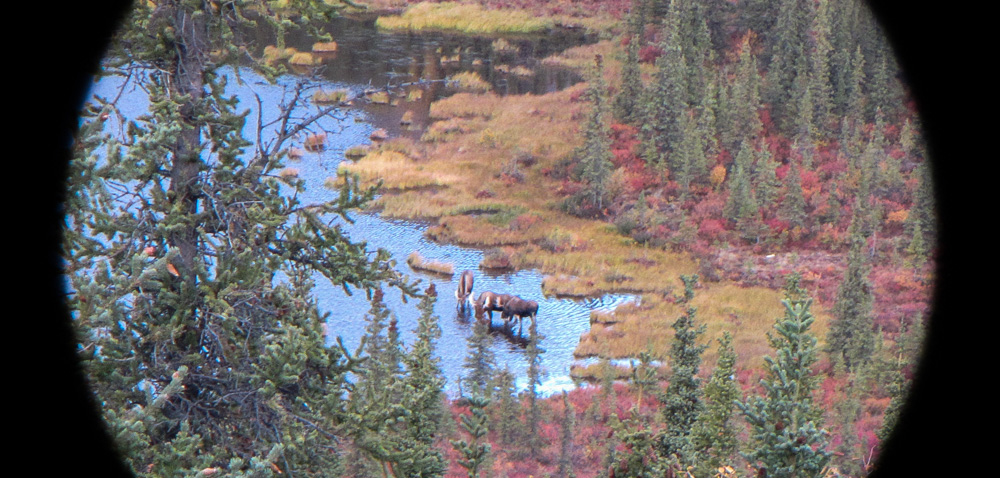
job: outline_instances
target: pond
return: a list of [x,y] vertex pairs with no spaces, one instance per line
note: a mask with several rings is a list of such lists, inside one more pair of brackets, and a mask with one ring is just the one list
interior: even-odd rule
[[[421,98],[397,106],[359,102],[319,121],[318,126],[329,132],[325,151],[306,154],[302,159],[286,164],[297,169],[308,190],[299,197],[303,205],[333,200],[337,192],[323,187],[326,180],[335,175],[346,148],[371,142],[369,137],[375,129],[384,128],[393,136],[418,137],[426,126],[430,102],[453,92],[441,80],[460,71],[475,71],[500,94],[544,93],[561,89],[581,81],[573,71],[543,63],[540,59],[589,39],[576,31],[557,35],[503,39],[447,35],[438,33],[385,33],[376,31],[373,18],[337,19],[329,29],[338,45],[338,52],[325,56],[322,66],[309,72],[324,90],[345,89],[358,96],[365,90],[415,82],[401,91],[422,90]],[[539,302],[538,330],[541,335],[543,377],[539,392],[545,395],[575,386],[568,375],[579,336],[588,330],[591,311],[610,310],[633,298],[621,294],[583,300],[544,297],[541,291],[542,274],[533,270],[494,274],[478,269],[484,251],[429,241],[424,236],[427,224],[409,221],[387,220],[375,214],[355,213],[355,223],[342,225],[353,241],[367,241],[369,249],[384,248],[392,253],[401,272],[422,280],[421,291],[432,281],[439,292],[435,310],[443,333],[436,345],[449,394],[456,395],[474,319],[458,313],[454,292],[458,275],[465,269],[475,274],[474,296],[485,290],[513,294]],[[353,353],[365,330],[365,315],[370,307],[362,290],[348,296],[341,287],[317,276],[315,294],[321,312],[329,312],[330,344],[339,336]],[[241,108],[251,109],[244,136],[251,139],[258,112],[254,94],[260,97],[265,123],[277,114],[278,107],[298,79],[290,74],[273,86],[252,72],[241,70],[242,84],[230,80],[227,93],[239,96]],[[527,362],[523,342],[496,331],[491,337],[498,368],[510,367],[519,388],[526,387]],[[415,299],[404,304],[398,292],[386,291],[385,301],[397,318],[404,344],[412,344],[419,314]],[[424,258],[452,263],[456,272],[452,278],[413,271],[405,263],[406,256],[417,250]],[[144,92],[126,88],[122,93],[121,112],[134,117],[146,108]],[[100,81],[92,92],[109,98],[118,95],[122,80],[109,77]],[[305,52],[312,46],[304,38],[290,38],[289,45]],[[414,111],[414,124],[407,128],[399,126],[404,111]],[[495,68],[499,64],[522,68],[517,76]],[[221,72],[233,76],[232,69]]]

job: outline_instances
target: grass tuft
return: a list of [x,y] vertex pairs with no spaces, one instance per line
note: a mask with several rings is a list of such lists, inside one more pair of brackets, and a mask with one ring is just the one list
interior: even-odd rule
[[378,28],[393,30],[421,30],[452,31],[473,34],[502,33],[539,33],[553,28],[555,24],[551,19],[542,18],[525,11],[505,9],[499,10],[488,10],[476,4],[464,4],[453,2],[432,3],[424,2],[410,6],[400,16],[382,16],[377,19],[376,24]]
[[414,250],[407,258],[407,263],[413,270],[431,272],[437,274],[450,276],[454,274],[454,266],[451,264],[439,261],[426,260],[420,253]]

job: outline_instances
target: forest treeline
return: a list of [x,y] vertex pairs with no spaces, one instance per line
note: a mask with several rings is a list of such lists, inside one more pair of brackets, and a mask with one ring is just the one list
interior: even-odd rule
[[[439,331],[433,309],[437,292],[400,275],[390,254],[351,241],[334,223],[374,199],[378,187],[362,187],[357,177],[344,173],[336,202],[301,205],[297,195],[279,195],[281,185],[301,192],[304,181],[280,173],[290,142],[335,108],[308,110],[307,81],[299,81],[275,118],[252,119],[225,92],[220,66],[247,62],[271,80],[285,72],[282,66],[253,56],[239,28],[265,22],[281,36],[300,24],[308,29],[349,7],[320,0],[295,2],[140,2],[116,35],[103,74],[126,76],[149,93],[149,113],[126,119],[113,98],[96,98],[87,105],[69,169],[64,251],[81,362],[117,451],[136,476],[563,476],[861,476],[870,471],[903,403],[921,341],[936,223],[919,122],[883,33],[859,0],[635,1],[623,22],[618,80],[606,82],[607,59],[597,58],[582,100],[592,104],[581,126],[580,148],[548,174],[564,180],[562,208],[575,215],[605,219],[636,242],[690,252],[701,261],[697,275],[683,275],[684,292],[669,298],[686,309],[675,321],[666,379],[657,376],[649,354],[642,354],[626,382],[616,382],[609,366],[604,383],[544,399],[536,388],[544,357],[543,339],[531,324],[527,352],[530,367],[525,391],[493,360],[481,324],[470,339],[461,397],[448,400],[434,353]],[[823,343],[811,332],[813,296],[802,285],[813,270],[783,271],[784,312],[768,336],[773,353],[762,359],[760,380],[741,385],[731,336],[702,344],[703,326],[691,302],[701,281],[727,278],[716,251],[726,248],[756,254],[790,251],[846,254],[846,266],[829,298],[835,318]],[[314,274],[370,299],[365,338],[357,350],[348,350],[326,326],[312,293]],[[401,343],[397,322],[382,300],[387,292],[415,298],[422,313],[413,344]],[[896,287],[901,306],[874,303],[878,287]],[[709,345],[719,352],[711,371],[701,364]]]

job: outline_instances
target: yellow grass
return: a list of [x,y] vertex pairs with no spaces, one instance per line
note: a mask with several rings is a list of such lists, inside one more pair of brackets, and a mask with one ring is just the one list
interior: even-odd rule
[[387,91],[377,91],[366,94],[368,98],[371,103],[380,104],[390,104],[390,97]]
[[304,66],[320,64],[322,60],[308,52],[297,52],[291,56],[288,62],[293,65],[302,65]]
[[[542,95],[503,96],[460,93],[434,103],[431,108],[432,122],[419,145],[406,145],[402,152],[379,150],[344,168],[361,175],[364,181],[385,180],[386,192],[375,203],[385,217],[436,219],[437,225],[428,229],[427,236],[441,241],[484,248],[502,247],[511,264],[517,268],[535,268],[546,274],[542,292],[555,295],[590,296],[612,292],[641,294],[641,304],[620,306],[613,314],[595,314],[591,330],[582,337],[575,355],[614,358],[636,357],[640,352],[650,350],[660,359],[666,358],[673,334],[671,325],[684,310],[664,298],[684,292],[679,276],[697,272],[697,262],[687,255],[639,245],[605,222],[577,218],[561,212],[560,181],[544,175],[546,169],[556,167],[580,143],[579,118],[586,117],[588,104],[568,100],[585,89],[585,83],[561,91]],[[696,292],[697,321],[709,327],[701,342],[711,344],[705,354],[704,368],[714,365],[717,348],[714,340],[727,330],[733,334],[740,367],[762,367],[762,355],[772,354],[766,337],[776,318],[783,314],[780,291],[758,288],[741,288],[728,282],[703,284]],[[570,51],[560,60],[577,67],[591,66],[595,52],[611,58],[613,42]],[[505,166],[522,153],[530,153],[535,161],[518,167],[523,179],[506,181],[501,175]],[[819,338],[825,334],[830,314],[813,306],[817,321],[811,331]],[[403,152],[420,148],[422,159],[416,161]],[[606,61],[617,72],[617,61]]]
[[361,145],[357,146],[351,147],[344,151],[345,157],[349,159],[359,159],[366,155],[369,151],[369,147],[365,145]]
[[318,90],[313,94],[313,100],[315,103],[326,104],[340,103],[346,99],[348,92],[345,88],[332,91]]
[[443,2],[441,3],[419,3],[410,7],[399,16],[381,16],[376,22],[377,28],[396,30],[424,30],[451,31],[474,34],[495,33],[532,33],[546,31],[554,26],[552,20],[538,17],[528,12],[517,10],[487,10],[476,4],[462,4],[454,2]]
[[474,92],[486,92],[490,90],[491,86],[488,82],[484,81],[478,73],[470,71],[464,71],[451,76],[450,79],[460,90]]
[[384,181],[384,189],[388,191],[397,191],[435,187],[446,187],[451,183],[458,181],[458,177],[437,174],[427,171],[422,171],[413,161],[403,154],[393,151],[375,151],[365,156],[355,163],[351,164],[341,164],[339,169],[359,175],[363,184],[370,185],[380,180]]
[[320,42],[314,43],[312,47],[312,51],[317,52],[333,52],[337,51],[337,44],[334,40],[330,42]]
[[427,260],[415,250],[407,257],[407,263],[412,269],[420,271],[425,271],[443,275],[453,275],[454,271],[454,267],[452,264],[439,261],[431,261]]

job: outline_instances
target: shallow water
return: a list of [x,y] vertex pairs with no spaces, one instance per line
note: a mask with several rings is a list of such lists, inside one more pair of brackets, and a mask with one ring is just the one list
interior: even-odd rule
[[[442,82],[420,80],[439,80],[458,71],[477,71],[500,93],[543,93],[564,88],[579,81],[579,77],[567,70],[541,64],[539,59],[584,40],[543,37],[508,39],[517,52],[497,53],[492,51],[494,38],[459,37],[434,33],[408,34],[385,34],[374,31],[373,20],[359,21],[340,19],[330,28],[340,48],[336,55],[329,55],[315,78],[325,90],[349,89],[354,95],[372,87],[417,82],[422,85],[406,87],[403,92],[420,87],[424,94],[420,100],[395,106],[357,103],[317,122],[329,135],[325,150],[285,164],[298,170],[308,189],[299,197],[303,205],[333,200],[337,192],[325,188],[323,182],[334,175],[347,147],[371,143],[369,136],[376,128],[385,128],[392,134],[418,137],[426,123],[430,101],[452,93]],[[436,243],[423,238],[427,224],[383,219],[377,215],[355,213],[355,224],[340,222],[353,241],[367,241],[370,249],[383,248],[394,254],[399,270],[421,281],[421,291],[432,281],[439,293],[435,309],[443,333],[436,346],[448,393],[456,394],[474,322],[467,314],[458,314],[454,293],[455,281],[463,269],[475,272],[474,297],[485,290],[516,295],[539,302],[538,330],[542,338],[542,383],[538,390],[545,395],[574,386],[568,375],[579,336],[589,329],[589,314],[596,310],[610,310],[632,298],[623,294],[583,300],[545,298],[541,291],[542,275],[534,269],[494,275],[477,269],[484,253],[480,250]],[[317,275],[315,293],[321,312],[330,312],[328,323],[331,344],[339,335],[352,353],[359,344],[365,328],[364,316],[370,307],[362,290],[351,295]],[[232,69],[221,71],[231,78],[227,90],[240,98],[239,108],[251,109],[243,136],[254,139],[258,110],[255,94],[261,98],[263,124],[276,117],[279,103],[288,98],[290,89],[300,78],[291,75],[280,78],[273,86],[252,72],[241,69],[242,85],[235,81]],[[518,388],[525,388],[527,367],[523,342],[497,330],[491,335],[498,368],[509,367],[515,375]],[[148,103],[143,91],[122,87],[122,79],[109,77],[96,83],[93,93],[106,97],[123,96],[119,105],[125,115],[133,118],[145,112]],[[412,344],[419,314],[416,299],[404,305],[398,291],[386,290],[385,301],[397,318],[404,344]],[[413,271],[405,263],[406,256],[416,250],[426,259],[453,263],[456,275],[448,277]],[[502,74],[490,65],[501,63],[526,66],[536,73],[527,77]],[[406,110],[413,110],[416,118],[414,128],[406,129],[399,126],[399,119]],[[458,52],[459,60],[441,63],[441,58]],[[300,44],[294,46],[306,52],[312,44]],[[120,127],[113,118],[108,123],[108,128]],[[494,314],[495,325],[500,326],[499,312]]]

